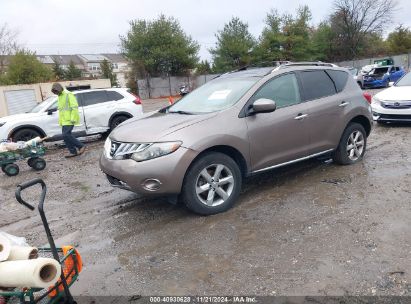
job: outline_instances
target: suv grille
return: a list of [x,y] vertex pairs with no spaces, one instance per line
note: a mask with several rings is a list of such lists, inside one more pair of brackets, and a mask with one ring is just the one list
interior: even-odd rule
[[109,146],[107,146],[106,151],[106,155],[110,157],[110,158],[119,159],[124,159],[129,157],[125,157],[126,155],[130,155],[133,153],[142,151],[152,144],[148,143],[144,143],[140,144],[136,143],[123,143],[112,141],[111,141]]
[[407,109],[411,108],[411,101],[391,101],[393,102],[389,101],[391,102],[381,102],[382,107],[392,109]]

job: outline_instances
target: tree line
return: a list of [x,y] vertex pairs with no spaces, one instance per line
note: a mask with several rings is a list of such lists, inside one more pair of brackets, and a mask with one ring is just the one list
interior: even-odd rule
[[255,37],[250,33],[248,24],[237,17],[233,17],[215,36],[217,41],[214,47],[210,48],[211,62],[198,59],[199,44],[184,32],[176,18],[161,15],[154,21],[138,20],[132,21],[128,33],[120,37],[123,52],[133,65],[134,72],[142,77],[169,75],[184,75],[194,69],[199,73],[220,73],[249,65],[265,63],[269,64],[275,61],[319,61],[336,62],[355,59],[405,53],[411,51],[411,31],[400,24],[384,39],[385,28],[393,26],[397,4],[396,0],[334,0],[332,13],[316,26],[311,25],[312,17],[311,11],[308,5],[299,7],[294,14],[281,14],[274,8],[264,18],[264,27],[259,37]]

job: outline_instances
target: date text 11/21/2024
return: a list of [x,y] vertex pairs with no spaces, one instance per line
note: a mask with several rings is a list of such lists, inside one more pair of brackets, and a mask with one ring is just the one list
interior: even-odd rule
[[154,296],[149,298],[150,303],[257,303],[256,297],[242,296]]

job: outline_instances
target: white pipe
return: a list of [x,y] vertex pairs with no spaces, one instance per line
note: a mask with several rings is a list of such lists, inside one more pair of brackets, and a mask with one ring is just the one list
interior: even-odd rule
[[8,288],[46,288],[55,284],[58,280],[61,274],[61,265],[56,260],[48,258],[37,258],[39,259],[0,262],[0,286]]
[[13,246],[12,247],[11,245],[11,250],[9,256],[7,260],[10,261],[19,260],[23,260],[36,259],[38,256],[38,249],[34,247]]

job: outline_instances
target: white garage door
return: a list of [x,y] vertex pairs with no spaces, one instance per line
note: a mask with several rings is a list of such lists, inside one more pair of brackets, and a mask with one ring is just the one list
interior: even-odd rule
[[26,89],[24,90],[5,91],[5,96],[6,102],[8,109],[8,115],[18,114],[20,113],[24,113],[30,110],[37,105],[36,97],[35,94],[35,90],[31,89]]

